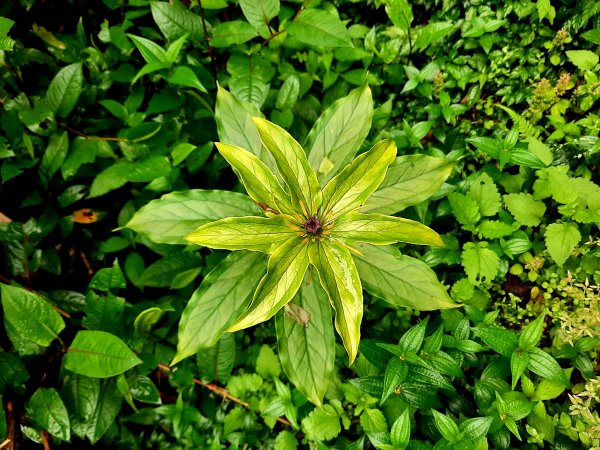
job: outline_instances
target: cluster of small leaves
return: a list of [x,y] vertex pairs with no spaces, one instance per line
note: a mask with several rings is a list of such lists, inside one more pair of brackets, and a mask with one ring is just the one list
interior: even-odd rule
[[[0,7],[0,273],[3,326],[0,335],[0,443],[57,447],[154,448],[396,449],[411,448],[582,448],[598,446],[597,388],[599,340],[597,287],[600,283],[598,139],[600,12],[597,2],[467,2],[227,0],[177,1],[71,1],[66,9],[41,0],[7,0]],[[244,147],[273,169],[277,167],[249,118],[264,117],[289,131],[306,148],[308,160],[323,187],[354,158],[384,138],[393,141],[400,155],[361,213],[400,214],[440,232],[446,247],[427,251],[402,244],[386,248],[357,245],[356,264],[365,290],[361,345],[352,367],[332,328],[333,315],[317,275],[273,321],[243,333],[223,333],[249,302],[267,266],[263,253],[211,251],[187,245],[183,237],[204,224],[225,218],[262,215],[263,210],[249,198],[214,144],[215,140]],[[176,353],[186,309],[201,311],[205,322],[188,335],[199,353],[168,369]],[[432,313],[416,312],[433,299],[463,303],[464,308]],[[225,290],[237,302],[227,315],[220,308]],[[318,371],[306,371],[295,362],[309,354]]]

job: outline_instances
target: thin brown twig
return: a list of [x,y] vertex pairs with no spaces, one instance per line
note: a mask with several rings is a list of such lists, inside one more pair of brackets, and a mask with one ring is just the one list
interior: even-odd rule
[[57,125],[61,126],[67,130],[79,136],[89,140],[108,141],[126,141],[129,139],[125,138],[111,137],[107,137],[91,136],[79,131],[72,128],[63,123],[57,121]]
[[1,212],[0,213],[0,223],[11,223],[12,221],[13,220]]
[[0,443],[0,449],[4,448],[5,447],[11,443],[11,440],[7,438],[4,442]]
[[41,430],[40,432],[40,436],[41,436],[44,449],[45,450],[51,450],[50,443],[50,437],[48,432],[44,430]]
[[[225,388],[218,386],[213,383],[206,383],[201,380],[197,378],[193,378],[193,382],[207,389],[224,398],[240,405],[248,409],[249,404],[236,397],[232,396]],[[158,366],[162,371],[166,372],[170,372],[172,371],[171,367],[165,364],[159,363]],[[276,420],[286,426],[291,426],[291,422],[286,419],[282,417],[278,417]]]

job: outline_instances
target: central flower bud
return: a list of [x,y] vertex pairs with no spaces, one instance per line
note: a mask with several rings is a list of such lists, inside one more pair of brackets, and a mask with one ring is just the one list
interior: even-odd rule
[[322,230],[322,225],[318,217],[314,216],[316,217],[311,217],[307,219],[303,227],[307,233],[315,235]]

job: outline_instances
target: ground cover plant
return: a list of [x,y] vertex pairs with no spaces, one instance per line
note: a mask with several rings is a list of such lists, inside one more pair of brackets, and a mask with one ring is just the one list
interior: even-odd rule
[[334,1],[248,0],[43,2],[39,0],[9,0],[0,5],[0,296],[2,307],[0,342],[0,444],[3,448],[292,449],[600,448],[599,396],[600,296],[599,76],[600,6],[596,1],[431,2],[398,0]]

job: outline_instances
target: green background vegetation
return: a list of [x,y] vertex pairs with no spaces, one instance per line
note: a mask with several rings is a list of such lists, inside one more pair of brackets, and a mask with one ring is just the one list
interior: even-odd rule
[[[0,271],[3,324],[0,334],[0,439],[25,448],[169,448],[381,449],[426,448],[600,448],[598,351],[600,347],[600,199],[599,82],[600,4],[596,1],[319,1],[249,1],[204,0],[189,3],[136,0],[73,1],[7,0],[0,7]],[[408,289],[396,281],[372,285],[381,295],[366,294],[360,351],[352,367],[338,339],[333,374],[322,406],[316,407],[289,381],[276,344],[274,320],[221,338],[215,345],[169,368],[176,351],[180,315],[202,281],[229,253],[187,245],[182,238],[196,223],[232,215],[218,199],[208,209],[202,190],[244,191],[231,169],[214,147],[215,140],[248,138],[239,117],[260,114],[285,128],[303,145],[316,119],[337,101],[367,83],[375,103],[370,131],[359,152],[384,139],[393,139],[400,155],[425,155],[442,159],[454,169],[434,196],[405,208],[401,216],[422,222],[441,234],[446,247],[431,249],[401,244],[390,258],[414,257],[429,265],[461,308],[435,312],[418,311],[382,301]],[[142,231],[124,227],[142,207],[174,199],[192,206],[164,212]],[[230,112],[216,106],[218,84],[233,96]],[[224,137],[224,120],[240,133]]]

